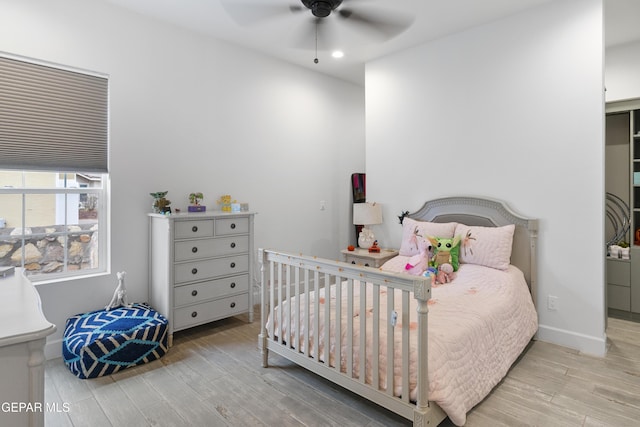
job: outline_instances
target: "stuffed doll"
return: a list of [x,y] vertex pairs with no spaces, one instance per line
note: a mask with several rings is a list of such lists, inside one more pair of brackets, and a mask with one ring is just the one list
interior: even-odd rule
[[436,275],[435,276],[435,282],[441,284],[450,283],[453,279],[453,269],[452,265],[448,263],[445,263],[438,266]]
[[406,273],[413,275],[422,275],[428,267],[429,262],[433,254],[433,248],[429,241],[423,238],[419,238],[417,241],[418,248],[420,252],[418,254],[414,255],[408,259],[405,269]]
[[438,271],[435,267],[429,266],[423,274],[424,277],[430,277],[432,280],[432,284],[437,283],[436,281],[437,279],[436,274],[437,276]]
[[422,275],[425,270],[427,270],[429,257],[426,253],[422,252],[421,253],[411,256],[408,260],[405,266],[405,272],[412,275]]
[[458,270],[459,262],[459,250],[460,236],[456,236],[453,238],[438,238],[429,236],[428,239],[433,245],[433,255],[430,260],[430,265],[438,270],[435,276],[436,283],[442,284],[451,282],[453,279],[453,273]]

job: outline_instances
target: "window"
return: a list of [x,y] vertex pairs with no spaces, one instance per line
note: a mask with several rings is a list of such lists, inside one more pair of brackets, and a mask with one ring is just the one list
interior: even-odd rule
[[108,78],[102,75],[0,53],[0,266],[22,266],[33,281],[105,272],[108,264],[108,129]]
[[107,251],[105,238],[106,226],[108,175],[104,174],[0,170],[0,266],[14,266],[23,267],[27,275],[36,280],[101,272],[106,270]]

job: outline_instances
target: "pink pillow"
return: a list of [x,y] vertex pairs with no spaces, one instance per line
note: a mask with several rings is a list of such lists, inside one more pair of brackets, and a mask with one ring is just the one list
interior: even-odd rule
[[512,249],[513,237],[515,226],[512,224],[500,227],[469,226],[462,224],[458,224],[454,233],[461,236],[459,259],[460,263],[477,264],[502,270],[506,270],[510,264],[510,260]]
[[437,223],[425,221],[417,221],[411,218],[405,217],[403,221],[403,232],[401,245],[399,251],[399,255],[408,256],[412,256],[419,253],[418,239],[425,238],[425,240],[427,236],[447,238],[453,238],[457,223],[453,222],[447,223]]

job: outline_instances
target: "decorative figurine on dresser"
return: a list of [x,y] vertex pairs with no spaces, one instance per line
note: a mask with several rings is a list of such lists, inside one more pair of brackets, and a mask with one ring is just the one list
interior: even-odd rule
[[254,212],[233,213],[214,211],[197,213],[184,213],[168,215],[150,213],[150,281],[151,305],[169,319],[169,345],[172,346],[173,332],[244,313],[249,313],[249,321],[253,322],[253,297],[252,293],[254,253]]

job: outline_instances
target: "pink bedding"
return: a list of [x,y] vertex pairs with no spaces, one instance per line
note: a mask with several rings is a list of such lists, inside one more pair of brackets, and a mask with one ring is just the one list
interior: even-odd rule
[[[505,271],[465,263],[459,269],[452,283],[432,286],[432,297],[429,303],[429,400],[436,402],[456,425],[464,425],[468,411],[483,399],[503,377],[537,331],[537,315],[522,272],[512,265]],[[381,287],[380,304],[380,387],[386,390],[386,290]],[[410,399],[416,400],[415,382],[417,349],[416,300],[411,296]],[[342,283],[342,338],[341,371],[345,371],[347,357],[344,347],[346,342],[348,283]],[[357,378],[359,370],[359,332],[360,306],[357,302],[353,307],[354,364],[353,371]],[[300,321],[300,341],[295,347],[305,351],[306,342],[313,356],[314,307],[313,302],[310,306],[310,334],[305,338],[304,320]],[[319,353],[322,361],[325,343],[324,318],[325,291],[320,289],[320,304]],[[275,325],[274,335],[288,337],[288,342],[294,342],[296,325],[286,321]],[[371,346],[372,291],[367,285],[367,346]],[[407,258],[400,256],[385,264],[384,270],[402,271]],[[401,358],[401,322],[399,318],[394,335],[396,343],[396,358]],[[330,365],[334,367],[335,325],[332,320],[330,331]],[[395,394],[401,393],[401,369],[395,364],[394,374]],[[370,355],[365,364],[366,382],[371,383],[372,373]],[[329,293],[332,314],[336,303],[335,284]],[[401,294],[396,291],[395,302],[396,310],[401,313]],[[360,286],[357,282],[353,287],[354,300],[359,300]],[[288,318],[288,302],[282,305],[284,319]],[[291,309],[293,319],[298,319],[295,302]],[[306,310],[302,302],[302,320]],[[310,292],[310,300],[314,301],[314,293]],[[266,326],[269,331],[270,318]]]

